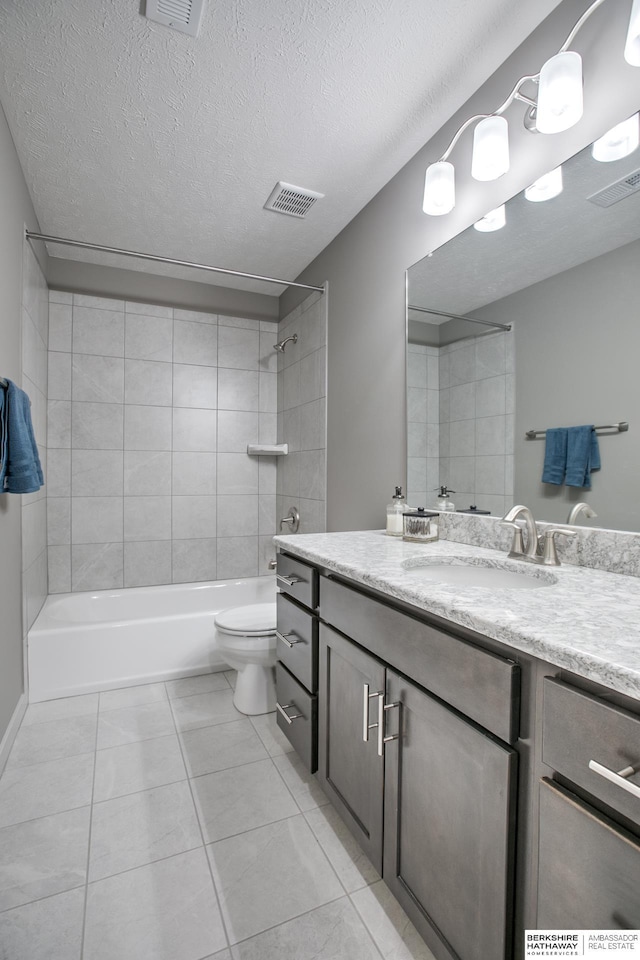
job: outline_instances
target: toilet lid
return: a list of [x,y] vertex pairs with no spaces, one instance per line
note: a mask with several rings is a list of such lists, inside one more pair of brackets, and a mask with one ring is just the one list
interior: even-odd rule
[[222,611],[215,616],[215,623],[221,630],[247,636],[256,636],[274,633],[276,629],[277,616],[275,602],[270,602],[231,608]]

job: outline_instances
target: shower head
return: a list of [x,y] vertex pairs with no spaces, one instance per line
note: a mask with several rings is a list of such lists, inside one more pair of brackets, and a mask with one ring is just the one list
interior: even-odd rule
[[297,343],[298,338],[297,334],[293,334],[293,335],[275,344],[273,348],[282,353],[286,352],[285,351],[286,344],[291,341],[294,343]]

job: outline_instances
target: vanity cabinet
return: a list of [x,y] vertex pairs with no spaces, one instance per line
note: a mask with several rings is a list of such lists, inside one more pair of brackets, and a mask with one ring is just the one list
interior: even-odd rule
[[296,558],[280,552],[277,562],[277,583],[280,589],[277,599],[277,628],[276,701],[277,723],[311,773],[317,770],[317,713],[318,655],[318,571],[312,566]]
[[426,940],[438,960],[503,960],[511,955],[517,752],[393,666],[408,653],[407,640],[422,632],[422,644],[413,650],[413,674],[445,694],[450,679],[443,651],[439,669],[427,670],[420,659],[430,643],[448,644],[451,667],[459,673],[454,697],[467,700],[471,710],[483,709],[476,690],[465,689],[465,656],[484,656],[492,663],[477,674],[480,688],[493,682],[506,694],[503,713],[493,721],[511,731],[510,697],[517,691],[517,665],[486,651],[468,650],[467,645],[397,611],[394,633],[387,637],[386,659],[376,656],[337,630],[348,627],[375,647],[375,637],[381,637],[382,604],[332,580],[320,579],[319,746],[318,778],[347,825]]
[[385,667],[382,663],[355,644],[323,624],[320,629],[318,767],[318,777],[324,789],[377,870],[382,873],[384,761],[377,748],[377,706],[385,684]]
[[544,776],[540,781],[537,922],[538,928],[601,929],[639,929],[640,922],[640,716],[556,678],[546,677],[543,682],[542,760],[553,772],[553,779]]

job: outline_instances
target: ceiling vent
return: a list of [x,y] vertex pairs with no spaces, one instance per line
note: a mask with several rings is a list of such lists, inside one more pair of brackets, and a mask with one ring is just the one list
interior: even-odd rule
[[587,198],[591,202],[601,207],[608,207],[633,194],[640,190],[640,167],[623,178],[595,193]]
[[323,194],[284,182],[278,182],[264,205],[265,209],[272,210],[276,212],[299,218],[304,218],[311,207],[315,204],[316,200],[324,198]]
[[180,32],[193,36],[198,35],[205,0],[146,0],[145,15],[150,20],[172,28]]

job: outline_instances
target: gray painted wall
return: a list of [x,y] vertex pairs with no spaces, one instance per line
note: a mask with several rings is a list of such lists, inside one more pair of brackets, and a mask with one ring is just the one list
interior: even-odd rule
[[193,280],[183,280],[161,275],[64,259],[60,257],[50,257],[47,277],[50,289],[89,295],[149,303],[161,303],[172,307],[277,322],[278,318],[278,296],[250,292],[199,282],[194,278],[204,275],[193,270]]
[[[39,228],[4,114],[0,108],[0,192],[3,210],[0,219],[0,376],[21,382],[21,330],[23,233],[25,223],[36,232]],[[21,496],[1,494],[0,502],[0,741],[4,734],[23,690],[22,608],[21,588]]]
[[[480,316],[504,322],[506,317],[514,321],[516,350],[515,499],[530,506],[537,519],[564,523],[574,502],[588,501],[598,513],[596,524],[623,530],[640,530],[640,505],[636,494],[640,472],[640,393],[637,388],[640,351],[640,328],[638,324],[637,268],[640,261],[640,240],[511,295],[476,313]],[[602,470],[592,475],[592,490],[541,484],[545,440],[526,441],[525,430],[561,426],[608,423],[626,419],[631,425],[628,433],[599,436]]]
[[[374,528],[383,526],[385,505],[397,483],[405,483],[406,460],[405,413],[405,269],[462,231],[486,212],[510,198],[550,168],[565,161],[616,122],[637,109],[638,70],[625,63],[622,53],[631,4],[629,0],[597,12],[580,34],[576,47],[585,57],[585,115],[579,124],[560,136],[532,138],[518,122],[523,106],[516,104],[509,109],[512,166],[508,174],[493,183],[479,184],[470,179],[471,132],[461,139],[452,158],[456,165],[458,202],[454,211],[444,218],[427,218],[421,211],[425,167],[440,156],[460,123],[473,114],[496,108],[521,74],[537,72],[544,61],[555,52],[588,4],[585,0],[565,0],[426,146],[385,187],[298,278],[307,283],[329,282],[327,499],[329,530]],[[285,316],[302,297],[291,289],[281,297],[281,316]]]

